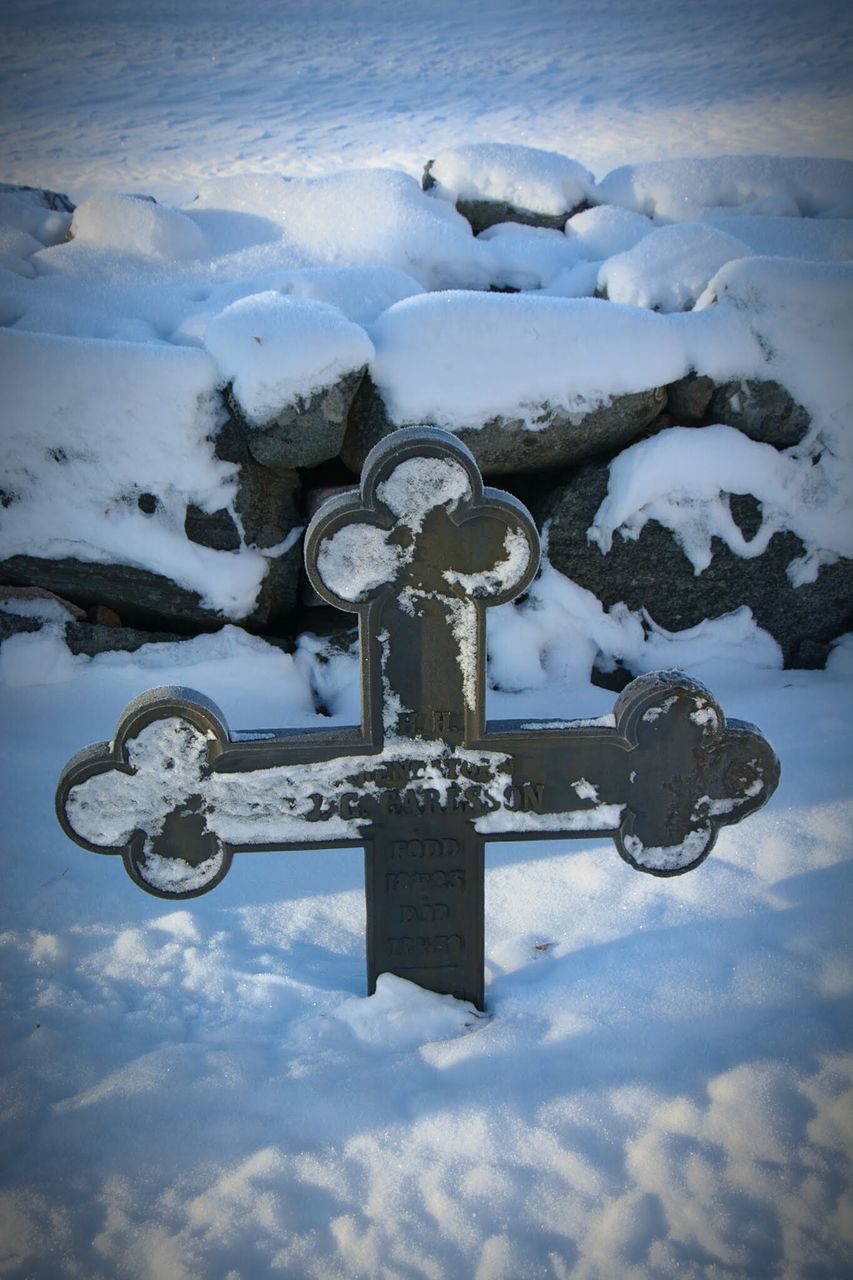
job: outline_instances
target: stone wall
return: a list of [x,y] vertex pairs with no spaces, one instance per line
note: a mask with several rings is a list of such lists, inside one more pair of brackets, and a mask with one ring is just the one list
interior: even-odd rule
[[[809,412],[777,378],[716,378],[695,367],[672,380],[570,404],[541,401],[520,415],[511,408],[475,425],[442,421],[470,447],[487,479],[524,499],[547,535],[548,556],[556,569],[594,593],[606,607],[621,601],[668,630],[679,631],[747,604],[759,624],[778,640],[788,665],[821,665],[830,641],[852,627],[853,561],[829,556],[812,580],[793,585],[787,569],[805,550],[797,534],[780,528],[761,555],[745,559],[714,538],[712,562],[699,574],[670,530],[651,518],[637,539],[617,534],[607,553],[589,539],[589,531],[607,492],[610,461],[631,445],[673,426],[695,429],[722,423],[779,452],[795,450],[814,426]],[[325,493],[354,484],[369,449],[390,432],[418,421],[390,408],[374,369],[363,364],[277,409],[267,420],[250,419],[231,383],[220,388],[221,410],[211,441],[215,457],[236,469],[234,503],[212,511],[187,502],[183,533],[190,543],[225,554],[257,549],[267,556],[267,569],[253,606],[232,620],[276,639],[330,624],[307,587],[301,561],[301,530]],[[15,589],[55,593],[73,612],[67,636],[74,651],[89,652],[217,627],[225,619],[195,592],[150,569],[124,564],[17,554],[0,561],[0,581]],[[476,231],[512,222],[551,230],[588,203],[582,191],[574,205],[559,212],[514,207],[505,200],[455,200]],[[760,504],[746,493],[728,495],[733,521],[748,540],[761,523]],[[34,625],[31,618],[7,613],[0,618],[0,636]],[[138,510],[154,516],[163,497],[153,489],[136,495]],[[44,192],[44,207],[72,211],[66,198]],[[434,168],[427,166],[424,188],[435,186]]]

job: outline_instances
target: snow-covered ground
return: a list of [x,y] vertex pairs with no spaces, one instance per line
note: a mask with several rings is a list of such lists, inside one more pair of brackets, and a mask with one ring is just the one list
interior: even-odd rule
[[[847,1191],[853,1073],[848,1038],[853,967],[849,953],[851,649],[837,649],[829,672],[776,671],[735,658],[696,661],[722,648],[699,640],[676,656],[714,689],[729,713],[759,723],[782,757],[784,782],[766,810],[723,834],[708,862],[682,879],[661,881],[634,873],[602,842],[491,845],[486,851],[487,1020],[452,1002],[389,982],[365,1000],[363,869],[358,850],[242,856],[216,892],[177,909],[139,893],[116,860],[85,853],[65,840],[52,817],[52,795],[59,768],[81,744],[109,734],[126,701],[155,682],[187,683],[212,695],[235,726],[315,723],[304,666],[235,630],[184,645],[70,662],[47,636],[6,642],[7,677],[23,678],[21,661],[54,683],[4,687],[3,797],[4,1145],[0,1274],[23,1277],[295,1277],[502,1277],[822,1277],[840,1280],[849,1265],[852,1227]],[[555,681],[535,694],[502,695],[497,714],[602,715],[613,702],[601,689]]]
[[[216,893],[175,908],[137,892],[117,862],[73,847],[54,820],[53,793],[61,766],[83,744],[109,737],[125,703],[154,684],[187,684],[214,698],[235,728],[317,725],[316,693],[338,724],[352,723],[358,707],[355,662],[306,635],[292,657],[233,627],[180,645],[75,659],[61,641],[58,605],[41,633],[13,636],[0,649],[3,1036],[0,1040],[0,1275],[29,1280],[245,1280],[280,1275],[290,1280],[839,1280],[853,1269],[850,881],[853,646],[839,642],[823,672],[781,670],[778,646],[742,612],[671,638],[597,602],[548,568],[524,612],[503,605],[491,628],[493,716],[593,717],[611,710],[614,696],[588,683],[597,652],[623,657],[637,671],[678,664],[709,685],[729,715],[758,723],[782,759],[782,784],[765,811],[723,832],[709,860],[689,876],[663,881],[632,873],[607,842],[495,844],[486,851],[487,1016],[388,979],[365,1000],[363,868],[359,851],[242,855]],[[223,376],[244,377],[247,408],[297,385],[239,343],[261,323],[302,373],[332,345],[341,370],[369,359],[392,404],[431,394],[413,343],[449,367],[464,342],[476,358],[479,313],[500,308],[525,333],[533,299],[421,292],[499,282],[546,293],[535,301],[568,336],[600,323],[622,342],[606,369],[609,387],[635,361],[678,378],[700,351],[750,368],[760,346],[813,415],[814,431],[797,457],[716,433],[692,460],[705,488],[686,512],[657,481],[679,472],[677,428],[622,455],[594,534],[668,518],[698,567],[720,525],[718,494],[739,482],[792,516],[816,563],[849,552],[849,395],[843,351],[849,314],[850,207],[842,207],[836,170],[750,161],[609,173],[612,167],[685,155],[849,156],[851,18],[839,3],[443,3],[131,3],[8,1],[0,15],[0,179],[61,189],[82,203],[70,245],[62,216],[18,210],[2,247],[2,356],[16,484],[46,484],[12,535],[53,555],[75,539],[94,558],[144,535],[114,495],[163,481],[157,458],[167,455],[176,504],[226,500],[234,475],[204,450]],[[446,194],[460,176],[454,146],[490,140],[553,149],[579,166],[547,162],[540,200],[590,171],[609,204],[575,216],[566,233],[497,227],[475,241],[444,200],[376,167],[396,166],[415,179],[431,157]],[[147,522],[146,552],[235,608],[264,574],[262,557],[209,555]],[[498,372],[514,388],[536,363],[493,318],[506,347]],[[71,442],[72,475],[57,480],[43,458]],[[510,180],[494,160],[479,174],[480,187]],[[719,293],[681,314],[716,275]],[[158,207],[121,199],[127,191],[155,194]],[[299,301],[298,335],[281,298]],[[602,283],[616,302],[586,299]],[[100,470],[90,440],[111,457]],[[665,287],[660,263],[679,264]]]
[[142,6],[131,0],[7,0],[0,15],[0,144],[6,180],[56,186],[78,200],[93,189],[146,190],[159,198],[191,198],[206,176],[239,172],[327,173],[330,167],[393,164],[419,176],[424,163],[444,147],[489,139],[560,150],[602,175],[615,164],[664,156],[759,152],[788,155],[848,156],[851,100],[849,10],[840,0],[762,0],[746,5],[739,0],[657,0],[464,0],[405,0],[394,7],[369,0],[255,0],[238,6],[229,0],[151,1]]

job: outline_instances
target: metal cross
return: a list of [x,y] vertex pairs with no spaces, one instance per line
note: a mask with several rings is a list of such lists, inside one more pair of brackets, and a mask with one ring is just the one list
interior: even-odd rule
[[229,732],[223,716],[207,697],[183,688],[157,688],[132,702],[120,718],[114,741],[89,747],[69,761],[56,792],[59,821],[72,840],[96,853],[119,854],[136,885],[157,896],[182,899],[209,891],[223,879],[236,852],[362,845],[365,851],[368,992],[385,970],[483,1007],[484,847],[487,841],[612,836],[621,857],[636,869],[667,877],[694,869],[710,852],[720,826],[738,821],[766,802],[778,783],[779,766],[771,747],[754,727],[726,718],[707,689],[672,670],[639,677],[620,694],[612,716],[596,722],[485,721],[485,609],[512,599],[529,585],[539,565],[539,538],[529,513],[512,496],[484,486],[474,457],[454,436],[433,428],[409,428],[388,436],[368,455],[359,491],[331,498],[317,513],[306,534],[305,561],[310,580],[324,600],[359,617],[362,725],[330,730]]

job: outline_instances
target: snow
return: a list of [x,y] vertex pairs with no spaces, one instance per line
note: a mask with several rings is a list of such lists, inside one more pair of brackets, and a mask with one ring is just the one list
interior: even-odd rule
[[[410,276],[394,268],[381,266],[365,267],[344,266],[340,267],[313,267],[290,270],[280,269],[260,277],[258,283],[271,288],[283,295],[314,300],[334,307],[357,325],[368,327],[393,303],[422,292],[424,288]],[[247,287],[244,281],[230,286],[230,290],[239,293]]]
[[165,199],[191,199],[204,176],[254,172],[327,173],[329,156],[340,166],[397,165],[419,178],[425,161],[446,147],[495,140],[568,154],[600,177],[615,165],[661,157],[714,156],[723,152],[846,157],[851,99],[847,53],[849,14],[833,0],[806,7],[797,0],[763,0],[747,7],[667,0],[643,11],[613,0],[598,5],[475,0],[461,7],[449,0],[411,0],[404,21],[370,1],[275,4],[259,0],[240,10],[222,0],[198,0],[183,9],[155,0],[142,11],[130,0],[113,0],[106,15],[100,0],[78,0],[59,11],[25,0],[7,0],[3,16],[5,70],[0,101],[0,141],[8,181],[45,184],[79,199],[97,189],[146,192]]
[[[608,492],[589,531],[589,537],[605,552],[609,551],[616,528],[627,538],[637,538],[649,518],[670,529],[698,575],[712,560],[712,538],[720,538],[735,554],[749,559],[763,553],[775,531],[787,528],[802,538],[808,553],[853,556],[853,527],[847,519],[839,519],[839,508],[816,501],[808,489],[813,485],[812,468],[764,443],[756,442],[731,427],[720,425],[697,429],[670,428],[623,451],[610,465]],[[751,539],[746,539],[734,521],[725,494],[752,493],[762,504],[762,525]]]
[[834,641],[827,662],[827,669],[840,676],[853,674],[853,634],[849,634]]
[[97,194],[76,207],[69,230],[70,237],[85,245],[92,244],[101,249],[116,250],[155,259],[172,260],[202,255],[206,246],[203,234],[193,221],[178,210],[165,207],[143,198],[113,194]]
[[578,265],[578,248],[560,231],[539,227],[531,227],[516,223],[508,222],[494,225],[481,232],[478,238],[479,245],[489,250],[491,282],[501,288],[524,290],[536,290],[553,283],[554,279]]
[[800,156],[772,156],[751,154],[657,160],[622,166],[609,173],[598,185],[596,197],[600,203],[617,205],[665,221],[700,221],[710,215],[735,212],[745,215],[847,218],[853,215],[853,161]]
[[478,1028],[488,1021],[487,1016],[477,1011],[474,1006],[450,996],[429,992],[404,979],[391,974],[383,974],[378,977],[375,993],[370,997],[345,1000],[337,1009],[334,1016],[347,1026],[359,1042],[380,1052],[415,1050],[432,1042],[450,1040]]
[[695,626],[677,633],[667,632],[646,615],[645,620],[647,631],[642,644],[630,659],[631,668],[638,673],[656,671],[671,665],[701,673],[707,664],[737,664],[748,678],[749,671],[781,669],[783,664],[782,654],[779,646],[772,636],[757,625],[750,609],[745,605],[731,613],[712,620],[706,619]]
[[72,219],[72,214],[47,207],[38,192],[12,188],[7,184],[0,183],[0,219],[4,227],[18,230],[36,242],[36,248],[45,247],[62,242],[66,238]]
[[0,248],[6,260],[14,260],[15,258],[26,259],[43,247],[40,242],[28,233],[13,226],[4,226],[0,235]]
[[505,814],[497,815],[492,813],[475,821],[475,828],[483,834],[496,833],[508,830],[519,832],[552,830],[556,832],[617,830],[625,806],[601,804],[587,809],[579,809],[542,815],[516,811],[508,820]]
[[222,382],[231,383],[237,403],[251,426],[263,426],[275,418],[282,408],[334,383],[344,375],[369,363],[374,349],[363,329],[342,317],[337,309],[317,301],[267,291],[236,300],[207,325],[203,344],[217,362]]
[[853,221],[849,218],[798,218],[727,214],[704,219],[705,225],[712,226],[729,234],[749,247],[753,254],[825,262],[850,260],[853,256]]
[[[82,660],[61,684],[0,689],[7,724],[0,775],[8,845],[1,937],[11,1017],[5,1045],[4,1122],[15,1157],[4,1170],[4,1235],[8,1273],[206,1277],[277,1268],[301,1277],[374,1273],[406,1252],[414,1268],[448,1278],[501,1264],[512,1275],[576,1274],[703,1275],[710,1264],[752,1276],[845,1271],[848,1245],[837,1213],[849,1155],[846,1123],[851,1077],[844,1030],[851,981],[844,904],[849,888],[850,675],[755,668],[745,682],[737,655],[717,669],[715,690],[729,713],[760,723],[781,754],[786,782],[767,810],[724,832],[702,869],[671,882],[635,874],[602,842],[490,845],[486,854],[488,1020],[451,1001],[382,977],[375,998],[364,998],[362,858],[359,850],[242,856],[217,892],[177,912],[139,893],[115,863],[69,847],[53,820],[49,798],[61,764],[82,742],[100,737],[132,694],[158,679],[192,684],[211,693],[235,725],[312,723],[308,675],[274,678],[287,656],[231,628],[227,644],[217,637]],[[549,706],[568,715],[612,704],[613,695],[556,678],[549,683]],[[531,699],[519,692],[510,714],[523,714]]]
[[403,549],[391,541],[387,532],[375,526],[364,524],[348,524],[324,540],[318,553],[317,570],[322,581],[330,591],[341,599],[353,602],[362,600],[378,586],[393,580],[405,560]]
[[699,828],[688,833],[684,840],[677,844],[666,846],[645,846],[637,836],[625,835],[624,842],[626,850],[637,865],[650,870],[669,873],[686,869],[705,853],[710,839],[710,828]]
[[0,678],[9,686],[25,686],[37,684],[51,684],[68,680],[78,661],[67,648],[61,629],[47,627],[36,633],[19,633],[6,639],[0,647]]
[[[291,656],[240,629],[89,659],[68,652],[59,608],[38,633],[13,635],[0,646],[0,800],[3,816],[0,1272],[11,1277],[158,1280],[365,1277],[498,1280],[816,1280],[850,1273],[851,968],[849,938],[853,636],[834,642],[825,671],[782,670],[779,648],[745,609],[674,635],[618,604],[609,610],[547,564],[523,601],[489,611],[489,715],[606,725],[616,696],[588,682],[592,663],[642,672],[678,665],[708,683],[728,715],[759,723],[781,757],[784,782],[765,810],[723,832],[702,868],[670,881],[632,873],[607,840],[506,840],[486,847],[486,1017],[387,975],[365,997],[363,856],[359,848],[240,856],[219,889],[182,910],[138,892],[117,860],[72,847],[55,822],[52,797],[60,769],[82,744],[107,738],[130,698],[158,683],[203,689],[252,738],[276,726],[327,728],[358,722],[357,662],[351,648],[304,633]],[[75,218],[31,192],[0,190],[0,305],[4,438],[2,553],[65,554],[163,569],[230,618],[251,606],[267,563],[253,552],[204,552],[183,537],[186,504],[231,509],[235,470],[213,456],[223,369],[203,345],[229,307],[271,293],[276,316],[289,304],[335,308],[335,329],[368,352],[394,420],[481,424],[496,413],[515,413],[532,427],[544,398],[570,410],[695,371],[723,380],[777,379],[812,416],[810,435],[768,467],[766,448],[717,426],[663,437],[660,457],[639,445],[596,523],[615,533],[668,501],[655,484],[660,465],[685,492],[666,512],[700,564],[711,527],[726,529],[724,493],[760,490],[764,520],[799,529],[809,547],[803,577],[844,548],[850,523],[850,14],[833,0],[649,5],[415,0],[403,10],[366,0],[250,4],[7,0],[0,18],[0,141],[7,180],[69,192]],[[591,207],[558,231],[503,226],[475,238],[447,201],[419,189],[426,160],[493,142],[511,145],[525,201],[544,172],[555,200],[575,163],[596,177]],[[668,221],[696,242],[711,227],[757,254],[722,265],[694,311],[661,314],[592,299],[604,263],[662,237]],[[286,376],[315,378],[323,339]],[[544,291],[544,296],[463,295],[495,285]],[[149,490],[161,500],[150,517],[136,503]]]
[[575,214],[566,223],[565,234],[584,258],[599,261],[628,250],[656,228],[654,222],[646,216],[616,205],[599,205]]
[[[377,587],[394,579],[401,568],[411,561],[416,546],[410,536],[419,532],[428,513],[441,505],[453,511],[461,498],[470,495],[470,480],[465,469],[451,460],[415,457],[401,462],[377,488],[377,496],[398,519],[389,531],[364,521],[346,524],[320,543],[317,560],[317,570],[322,581],[331,593],[343,600],[354,602],[363,600]],[[408,546],[400,542],[400,529],[410,530]]]
[[219,874],[226,857],[220,849],[208,858],[194,865],[180,858],[161,856],[149,851],[140,865],[139,870],[142,879],[153,888],[163,893],[179,894],[202,889],[211,884]]
[[193,793],[207,762],[208,737],[185,721],[171,719],[152,723],[127,742],[127,761],[131,768],[130,773],[113,770],[93,776],[69,792],[68,815],[73,829],[86,840],[105,847],[122,847],[138,828],[155,836],[160,833],[166,815]]
[[[235,467],[215,459],[209,438],[219,426],[222,411],[215,397],[216,367],[206,353],[185,348],[49,336],[0,328],[0,377],[7,397],[5,490],[12,499],[3,514],[0,548],[2,557],[20,554],[128,564],[164,574],[201,595],[211,608],[239,617],[251,608],[267,564],[258,552],[223,553],[188,542],[183,529],[187,503],[212,511],[233,504]],[[157,510],[149,515],[137,503],[141,493],[157,494]]]
[[[450,596],[446,597],[436,594],[436,598],[442,605],[445,610],[456,647],[456,660],[462,674],[463,696],[466,707],[471,710],[476,709],[478,688],[477,645],[478,633],[476,608],[471,600]],[[417,597],[419,593],[412,592],[413,596]]]
[[24,591],[28,589],[8,588],[0,587],[0,612],[52,622],[66,622],[72,620],[75,616],[71,606],[64,603],[58,598],[49,594],[28,596],[18,595],[18,591]]
[[[767,377],[776,379],[812,417],[812,430],[797,449],[816,459],[824,451],[843,465],[853,457],[853,443],[846,427],[851,386],[851,371],[842,357],[853,333],[853,265],[755,257],[729,262],[712,280],[697,304],[694,333],[702,347],[693,352],[697,370],[719,378]],[[706,323],[718,332],[706,336],[701,327]]]
[[447,148],[437,153],[429,172],[435,186],[430,189],[433,195],[454,202],[461,200],[481,200],[506,203],[518,209],[553,216],[567,214],[589,199],[594,185],[593,175],[575,161],[557,153],[534,148],[503,143],[480,143]]
[[521,531],[507,530],[504,541],[505,557],[494,565],[492,569],[475,574],[465,574],[455,570],[445,570],[442,575],[450,584],[461,587],[468,596],[501,595],[518,587],[527,572],[530,561],[530,549],[527,537]]
[[401,462],[387,478],[377,486],[377,495],[398,519],[415,533],[419,532],[428,513],[441,505],[450,511],[455,510],[460,500],[470,497],[471,489],[469,477],[463,467],[453,461],[414,457]]
[[529,699],[533,690],[543,690],[541,709],[531,713],[550,720],[552,713],[547,701],[547,691],[552,679],[583,683],[597,658],[604,660],[604,666],[618,659],[636,660],[643,647],[644,633],[641,620],[620,603],[606,611],[595,596],[555,570],[548,561],[546,544],[541,573],[530,586],[524,604],[499,606],[491,611],[488,635],[489,673],[491,683],[502,695],[495,695],[496,705],[501,705],[503,693],[512,694],[525,690]]
[[531,431],[541,424],[541,409],[545,403],[578,415],[618,394],[652,388],[684,375],[689,367],[681,335],[653,313],[596,300],[451,291],[414,297],[392,306],[379,319],[371,331],[377,354],[370,370],[393,423],[427,422],[437,426],[478,428],[497,415],[520,419]]
[[265,239],[257,252],[259,261],[286,252],[289,266],[363,266],[382,265],[404,272],[428,288],[473,287],[487,283],[487,267],[467,221],[446,203],[428,198],[414,178],[399,171],[367,168],[310,178],[261,177],[216,179],[203,183],[189,210],[197,216],[225,210],[242,213]]
[[746,244],[724,231],[701,224],[686,223],[660,227],[644,237],[633,247],[612,257],[604,263],[598,275],[598,287],[614,302],[650,308],[662,312],[691,310],[711,279],[726,263],[752,253]]

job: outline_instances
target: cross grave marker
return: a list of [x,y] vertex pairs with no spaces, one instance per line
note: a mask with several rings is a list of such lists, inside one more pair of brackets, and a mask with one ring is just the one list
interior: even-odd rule
[[173,687],[152,690],[128,704],[112,741],[85,748],[63,770],[56,801],[60,824],[73,841],[94,852],[120,855],[132,880],[149,893],[176,900],[197,896],[219,885],[237,852],[360,846],[365,850],[368,993],[384,971],[483,1006],[484,847],[488,840],[611,837],[624,861],[657,877],[681,874],[698,866],[711,850],[720,826],[738,821],[765,803],[777,785],[780,768],[772,749],[755,728],[726,718],[707,689],[675,670],[642,676],[624,689],[611,716],[598,721],[485,721],[485,609],[516,597],[539,569],[539,537],[530,515],[514,497],[484,486],[473,455],[456,437],[434,428],[406,428],[376,445],[365,463],[360,490],[327,500],[306,533],[305,558],[309,578],[324,600],[359,617],[362,715],[360,727],[294,731],[284,729],[231,733],[217,707],[200,693]]

